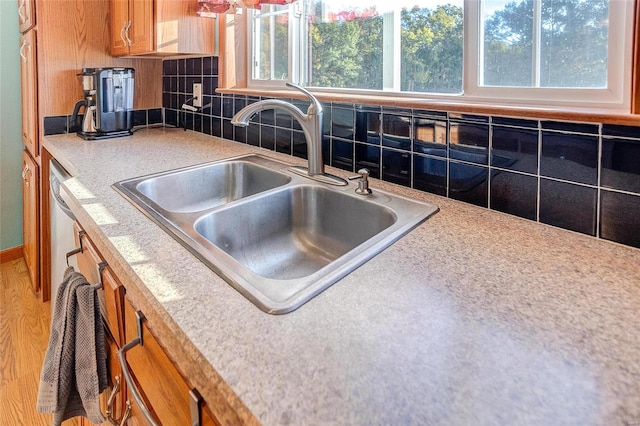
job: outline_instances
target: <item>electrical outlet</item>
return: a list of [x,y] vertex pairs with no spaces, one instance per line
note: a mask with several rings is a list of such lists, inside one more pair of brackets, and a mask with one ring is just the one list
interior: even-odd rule
[[193,86],[193,106],[198,108],[202,107],[202,84],[200,83],[194,83]]

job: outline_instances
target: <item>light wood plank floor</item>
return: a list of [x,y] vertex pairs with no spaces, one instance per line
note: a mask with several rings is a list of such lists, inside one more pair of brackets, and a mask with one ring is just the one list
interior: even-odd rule
[[[4,426],[29,425],[27,426],[51,425],[52,416],[38,413],[35,407],[40,373],[48,342],[51,316],[50,302],[42,303],[32,291],[28,272],[23,259],[18,259],[0,264],[0,425]],[[80,425],[79,421],[74,419],[64,422],[65,426]]]

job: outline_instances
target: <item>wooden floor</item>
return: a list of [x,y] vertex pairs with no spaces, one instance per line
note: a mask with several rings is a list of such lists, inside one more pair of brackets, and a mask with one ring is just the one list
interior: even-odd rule
[[[48,341],[51,315],[50,302],[42,303],[32,291],[28,272],[23,259],[17,259],[0,264],[0,425],[5,426],[25,425],[32,426],[52,424],[52,415],[39,414],[36,410],[36,399],[40,373]],[[74,419],[62,423],[66,426],[71,426],[81,424]]]

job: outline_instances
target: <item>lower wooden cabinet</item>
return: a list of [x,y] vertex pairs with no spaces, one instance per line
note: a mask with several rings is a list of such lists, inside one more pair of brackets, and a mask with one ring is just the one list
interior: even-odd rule
[[149,329],[142,313],[136,311],[125,297],[125,335],[128,343],[140,338],[142,344],[138,343],[126,352],[126,360],[132,379],[136,383],[135,389],[129,389],[130,400],[134,400],[132,392],[138,392],[144,406],[135,403],[132,412],[132,418],[133,424],[147,424],[147,416],[151,416],[157,424],[168,425],[188,424],[197,425],[218,425],[211,415],[201,406],[202,402],[197,400],[197,392],[193,391],[177,370]]
[[39,166],[31,156],[27,150],[24,150],[22,156],[22,165],[23,217],[23,255],[27,266],[34,291],[38,292],[40,288],[39,273]]
[[[107,359],[109,375],[109,387],[102,395],[102,413],[116,422],[108,421],[104,424],[125,424],[131,426],[152,424],[165,425],[202,425],[209,426],[220,425],[206,407],[205,403],[179,372],[151,332],[142,312],[136,311],[126,296],[126,288],[111,269],[80,224],[75,225],[78,270],[92,283],[102,282],[102,289],[98,291],[107,337]],[[82,426],[91,424],[87,419],[82,419]],[[127,384],[127,374],[133,386]],[[122,423],[123,416],[127,420]]]

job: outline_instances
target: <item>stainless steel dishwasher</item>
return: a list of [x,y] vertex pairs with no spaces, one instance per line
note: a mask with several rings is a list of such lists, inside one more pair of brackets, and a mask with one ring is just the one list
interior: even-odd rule
[[[67,262],[66,253],[75,249],[74,234],[73,226],[75,218],[68,206],[60,195],[60,184],[71,177],[65,169],[53,158],[50,162],[50,192],[49,190],[50,204],[51,260],[51,306],[53,312],[57,293],[59,286],[62,281],[64,272],[67,267]],[[69,258],[69,266],[73,266],[77,269],[77,264],[74,256]]]

